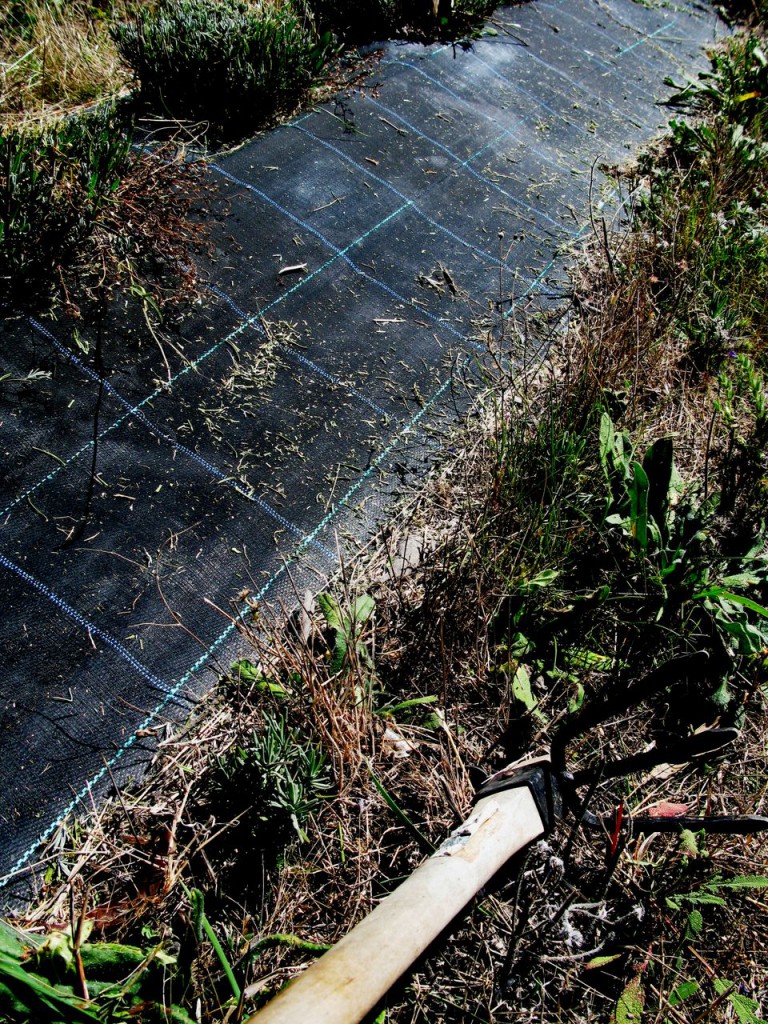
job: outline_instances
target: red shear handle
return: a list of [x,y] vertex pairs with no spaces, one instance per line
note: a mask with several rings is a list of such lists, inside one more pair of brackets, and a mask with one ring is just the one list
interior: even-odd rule
[[385,899],[344,938],[276,996],[266,1007],[248,1019],[247,1024],[358,1024],[406,970],[470,900],[516,852],[545,833],[544,823],[529,788],[521,787],[494,793],[478,801],[470,817],[393,893]]

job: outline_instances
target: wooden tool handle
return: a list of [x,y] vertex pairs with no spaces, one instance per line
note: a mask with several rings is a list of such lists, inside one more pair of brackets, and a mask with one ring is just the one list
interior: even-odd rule
[[384,900],[348,934],[251,1018],[245,1024],[357,1024],[376,1004],[405,971],[470,900],[514,854],[544,833],[543,823],[529,788],[521,787],[495,793],[480,800],[467,820],[394,892]]

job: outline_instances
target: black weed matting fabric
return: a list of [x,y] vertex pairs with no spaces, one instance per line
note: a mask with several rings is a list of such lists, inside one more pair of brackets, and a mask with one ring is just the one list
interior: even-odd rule
[[291,604],[296,590],[321,588],[348,536],[361,536],[380,520],[393,490],[422,472],[460,401],[452,380],[483,351],[477,328],[502,292],[536,308],[555,301],[563,274],[558,249],[589,228],[588,201],[609,200],[609,185],[592,167],[619,162],[666,123],[663,77],[694,71],[718,28],[714,17],[696,3],[641,5],[628,0],[566,0],[500,9],[494,21],[496,33],[463,47],[389,45],[369,84],[212,163],[217,195],[207,212],[217,252],[206,269],[209,301],[187,313],[167,354],[171,378],[134,308],[114,309],[104,332],[105,373],[99,418],[95,485],[86,527],[75,543],[63,543],[85,510],[93,459],[94,411],[100,384],[86,342],[69,323],[8,319],[0,329],[0,426],[4,484],[0,508],[0,577],[3,583],[0,796],[0,868],[10,900],[20,871],[34,865],[38,841],[51,836],[64,813],[89,802],[109,781],[105,762],[122,781],[148,756],[151,731],[169,718],[177,720],[236,651],[236,626],[221,613],[246,588],[254,598]]

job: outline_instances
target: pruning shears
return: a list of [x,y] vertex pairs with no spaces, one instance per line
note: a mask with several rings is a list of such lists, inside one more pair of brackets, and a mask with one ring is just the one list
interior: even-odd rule
[[[716,754],[739,736],[736,728],[711,728],[684,738],[659,736],[651,750],[573,773],[566,766],[567,746],[578,736],[641,699],[647,699],[667,685],[673,665],[666,665],[625,689],[619,697],[586,706],[560,729],[547,755],[519,760],[489,777],[477,790],[472,812],[421,866],[351,931],[246,1023],[256,1024],[358,1024],[452,920],[513,855],[549,833],[558,819],[569,813],[584,826],[611,831],[609,824],[589,811],[578,790],[588,786],[591,793],[599,781],[649,769],[661,764],[679,764]],[[613,825],[615,853],[619,833],[699,831],[745,834],[768,829],[768,816],[697,816],[675,813],[664,817],[628,816]],[[686,668],[692,668],[694,659],[687,659]]]

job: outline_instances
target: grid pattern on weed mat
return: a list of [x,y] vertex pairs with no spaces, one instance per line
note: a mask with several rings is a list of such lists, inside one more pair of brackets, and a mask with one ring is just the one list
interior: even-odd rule
[[[595,161],[619,162],[665,123],[663,77],[693,72],[704,63],[703,48],[718,31],[716,20],[697,3],[645,7],[628,0],[571,0],[500,9],[489,34],[469,47],[389,45],[366,88],[327,104],[211,164],[216,194],[206,211],[217,251],[205,269],[208,299],[185,314],[163,356],[132,308],[113,308],[104,326],[104,377],[94,369],[93,340],[68,323],[8,317],[2,325],[0,423],[3,457],[0,575],[3,581],[0,806],[0,868],[8,901],[67,810],[88,806],[111,781],[122,783],[148,758],[162,722],[179,719],[236,651],[236,624],[222,613],[247,589],[255,599],[294,604],[294,594],[322,587],[349,535],[359,538],[380,521],[393,490],[424,471],[444,426],[462,404],[454,379],[483,350],[474,326],[498,299],[500,270],[505,293],[536,308],[555,300],[562,271],[557,249],[586,229]],[[96,474],[86,527],[73,543],[64,542],[83,514],[95,464]]]

